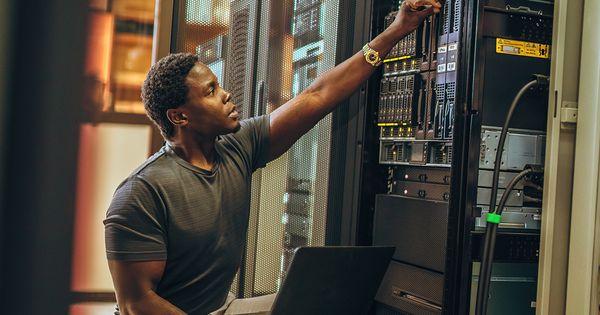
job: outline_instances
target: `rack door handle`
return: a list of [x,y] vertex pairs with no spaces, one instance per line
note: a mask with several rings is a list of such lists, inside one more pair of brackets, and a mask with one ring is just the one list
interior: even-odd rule
[[257,113],[253,113],[252,117],[253,116],[259,116],[265,114],[264,102],[264,98],[265,84],[264,80],[260,80],[258,83],[257,88],[257,97],[256,101],[257,103],[256,107],[257,109]]

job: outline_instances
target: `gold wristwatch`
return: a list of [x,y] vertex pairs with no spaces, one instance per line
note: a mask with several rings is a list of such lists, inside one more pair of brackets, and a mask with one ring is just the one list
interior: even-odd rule
[[376,67],[382,64],[382,60],[379,55],[379,52],[371,48],[368,44],[368,43],[363,46],[362,50],[365,57],[365,60],[374,67]]

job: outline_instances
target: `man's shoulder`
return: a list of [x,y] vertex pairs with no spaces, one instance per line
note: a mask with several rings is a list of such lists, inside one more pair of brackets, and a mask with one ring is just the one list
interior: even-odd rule
[[252,117],[244,119],[240,121],[240,128],[238,131],[221,136],[220,142],[224,144],[234,145],[249,145],[253,138],[256,138],[265,129],[263,125],[268,124],[269,119],[269,115],[264,115],[262,116]]
[[123,181],[121,185],[130,182],[143,182],[148,185],[153,186],[159,179],[174,175],[172,170],[176,167],[176,163],[171,159],[169,157],[164,148],[162,148],[155,153],[129,174],[129,176]]

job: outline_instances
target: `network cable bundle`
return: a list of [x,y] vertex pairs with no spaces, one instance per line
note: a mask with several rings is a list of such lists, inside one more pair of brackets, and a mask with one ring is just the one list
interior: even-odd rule
[[478,285],[476,305],[476,315],[487,314],[488,297],[489,293],[497,229],[502,223],[502,213],[516,185],[524,181],[529,182],[535,192],[531,198],[536,199],[541,207],[541,186],[543,183],[543,166],[528,164],[524,166],[522,171],[518,173],[507,182],[497,206],[496,205],[500,172],[503,164],[502,159],[511,119],[516,108],[524,94],[527,93],[530,88],[540,86],[548,88],[548,77],[541,75],[535,75],[533,80],[524,85],[512,101],[507,113],[504,124],[498,138],[498,144],[495,153],[495,157],[493,166],[492,185],[489,202],[489,207],[485,217],[488,224],[486,230]]

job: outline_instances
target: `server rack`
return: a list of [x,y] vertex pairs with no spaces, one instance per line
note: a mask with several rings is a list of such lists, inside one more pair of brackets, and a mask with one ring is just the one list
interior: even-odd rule
[[[472,310],[469,291],[476,292],[478,261],[481,255],[482,238],[489,198],[490,175],[500,127],[513,95],[535,74],[549,74],[549,52],[553,3],[549,1],[504,0],[445,1],[442,12],[437,16],[426,20],[422,26],[399,43],[386,58],[381,74],[369,82],[365,99],[366,117],[361,175],[359,185],[360,202],[357,206],[357,244],[395,245],[397,250],[376,299],[374,314],[465,314]],[[492,281],[493,292],[490,312],[505,310],[496,300],[511,289],[525,297],[511,312],[534,313],[541,204],[539,189],[532,189],[525,184],[512,193],[498,236],[494,276],[509,280],[509,290]],[[502,163],[500,188],[527,164],[543,164],[548,90],[529,91],[514,116]],[[375,36],[391,22],[399,3],[395,1],[372,2],[371,36]],[[539,55],[517,50],[532,46]],[[528,285],[519,292],[516,281]]]

